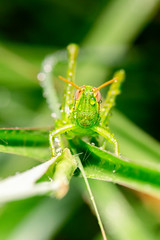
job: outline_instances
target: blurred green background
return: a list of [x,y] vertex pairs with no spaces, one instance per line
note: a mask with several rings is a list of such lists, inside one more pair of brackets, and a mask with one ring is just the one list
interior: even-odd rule
[[[79,1],[67,0],[62,1],[54,0],[15,1],[1,0],[0,5],[0,127],[40,127],[53,125],[53,121],[50,116],[50,111],[42,95],[42,91],[36,78],[41,67],[41,63],[45,56],[55,51],[66,47],[69,43],[74,42],[80,45],[81,49],[77,72],[77,82],[82,85],[87,83],[97,86],[111,77],[114,71],[120,68],[125,68],[127,77],[122,89],[122,93],[118,98],[116,108],[136,124],[153,137],[160,141],[159,121],[160,87],[159,77],[160,73],[159,61],[160,51],[160,31],[159,26],[160,20],[159,1],[153,0],[132,1],[126,0],[83,0]],[[61,203],[48,198],[36,198],[10,203],[2,207],[0,211],[0,239],[69,239],[92,239],[99,231],[95,218],[77,192],[77,196],[69,196],[73,202],[78,201],[72,212],[68,213],[64,211],[56,212],[57,216],[63,217],[52,219],[51,212],[55,211],[57,204],[60,209],[67,209],[67,204],[72,204],[68,199],[63,206],[63,199]],[[2,178],[30,168],[38,163],[31,159],[18,157],[7,154],[0,154],[0,174]],[[57,65],[55,72],[65,76],[66,63]],[[61,96],[63,84],[55,80],[58,92]],[[131,200],[138,210],[140,200],[134,196]],[[156,217],[154,228],[159,234],[159,222]],[[109,239],[117,239],[111,231]],[[39,229],[43,228],[47,229],[43,235]],[[141,214],[145,219],[146,210]],[[44,220],[51,223],[44,225]],[[58,224],[51,224],[53,220]]]
[[[4,94],[16,95],[16,100],[20,99],[22,104],[30,110],[35,110],[41,103],[44,99],[39,99],[41,94],[41,90],[36,82],[36,77],[34,73],[39,71],[41,62],[47,53],[51,53],[54,49],[65,48],[71,41],[81,45],[96,26],[95,24],[99,18],[101,21],[101,16],[114,1],[73,1],[69,0],[63,1],[14,1],[14,2],[2,0],[0,4],[0,38],[2,45],[8,52],[8,54],[1,48],[0,60],[1,68],[0,79],[1,83],[2,99]],[[145,20],[142,26],[139,18],[140,26],[137,26],[138,32],[131,35],[132,40],[127,42],[130,28],[134,28],[137,23],[135,13],[133,21],[126,29],[121,31],[121,25],[119,32],[119,43],[128,48],[125,55],[118,61],[113,61],[111,66],[112,70],[123,67],[126,71],[127,79],[123,87],[123,93],[119,98],[117,102],[117,108],[121,110],[125,115],[150,134],[159,140],[159,131],[156,130],[159,126],[159,113],[158,109],[160,96],[159,93],[159,66],[160,44],[159,23],[160,19],[157,4],[149,20]],[[14,121],[4,120],[3,114],[5,115],[7,103],[1,100],[1,126],[15,126],[19,126],[19,122]],[[121,13],[118,16],[112,15],[116,22],[113,26],[117,26],[120,21]],[[117,48],[117,43],[113,40],[108,46]],[[124,1],[122,1],[122,9],[124,4],[127,9],[121,10],[123,18],[123,11],[129,11]],[[94,45],[100,46],[102,39]],[[14,53],[20,58],[14,60]],[[106,34],[104,31],[104,36],[111,32],[106,30]],[[23,125],[27,126],[23,116]],[[15,92],[9,93],[14,87]],[[21,79],[29,78],[27,82]],[[145,0],[142,4],[145,9]],[[121,40],[122,36],[126,41]],[[107,28],[110,23],[106,23]],[[112,58],[112,54],[107,58]],[[102,81],[100,77],[97,81]],[[35,99],[35,92],[37,96]],[[128,6],[133,8],[134,6]]]

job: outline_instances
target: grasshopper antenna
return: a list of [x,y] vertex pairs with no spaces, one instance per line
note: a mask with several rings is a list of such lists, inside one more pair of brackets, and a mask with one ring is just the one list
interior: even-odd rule
[[65,82],[70,84],[81,91],[83,90],[79,87],[79,86],[65,78],[61,77],[63,76],[59,76],[57,77]]
[[96,88],[93,92],[97,92],[98,91],[104,87],[112,83],[113,82],[117,81],[119,79],[116,77],[108,81]]

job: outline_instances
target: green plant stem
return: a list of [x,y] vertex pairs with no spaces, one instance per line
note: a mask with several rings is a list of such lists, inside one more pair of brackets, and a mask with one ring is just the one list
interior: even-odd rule
[[98,211],[95,200],[94,201],[94,197],[93,195],[88,181],[86,175],[82,164],[80,159],[78,159],[80,158],[76,156],[76,158],[78,165],[79,169],[80,169],[85,182],[88,192],[94,208],[96,214],[97,220],[98,218],[98,223],[100,227],[102,235],[104,240],[108,240],[107,239],[103,225]]

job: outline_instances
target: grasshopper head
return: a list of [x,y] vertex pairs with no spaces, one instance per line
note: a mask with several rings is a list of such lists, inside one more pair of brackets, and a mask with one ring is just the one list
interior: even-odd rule
[[73,111],[73,116],[76,122],[80,127],[85,128],[90,128],[98,124],[100,118],[99,115],[100,106],[101,96],[99,90],[102,88],[115,81],[117,81],[117,78],[115,78],[103,84],[97,88],[90,86],[84,86],[80,87],[74,83],[60,76],[59,77],[60,79],[70,84],[76,88],[77,88],[77,90],[75,96],[75,105]]
[[83,128],[90,128],[97,124],[99,121],[99,113],[101,96],[99,91],[94,92],[96,88],[95,88],[91,86],[82,86],[81,88],[76,91],[75,98],[75,105],[73,113],[73,115],[78,125]]

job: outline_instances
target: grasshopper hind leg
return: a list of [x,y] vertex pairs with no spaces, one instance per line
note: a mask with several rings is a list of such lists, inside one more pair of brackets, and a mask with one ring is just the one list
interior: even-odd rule
[[117,81],[113,82],[110,87],[105,100],[101,110],[100,112],[101,118],[101,126],[105,127],[106,126],[108,125],[108,121],[110,116],[111,116],[111,111],[112,109],[115,105],[116,98],[120,93],[120,89],[121,85],[125,78],[125,71],[123,70],[119,70],[114,74],[114,78],[117,78]]

